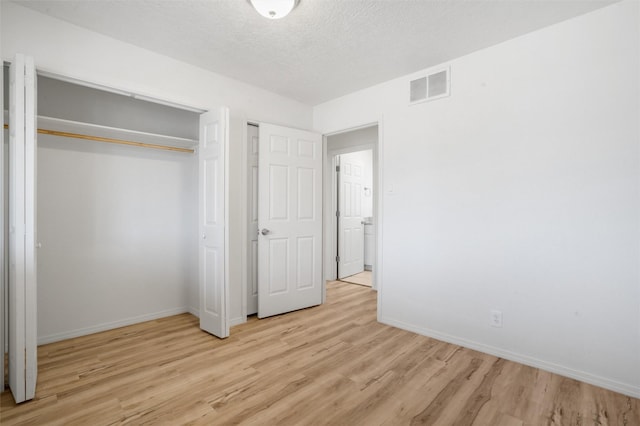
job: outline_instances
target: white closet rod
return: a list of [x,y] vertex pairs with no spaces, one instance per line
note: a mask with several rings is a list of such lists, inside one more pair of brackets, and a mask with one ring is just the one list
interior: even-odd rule
[[[70,132],[38,128],[37,133],[42,134],[80,139],[108,143],[132,146],[177,152],[194,153],[194,149],[181,147],[139,142],[120,139],[82,134]],[[180,138],[135,131],[126,130],[126,132],[136,134],[147,136],[167,138],[193,144],[198,142],[190,139]],[[88,125],[85,123],[80,123],[67,120],[57,119],[49,117],[39,117],[39,119],[51,120],[68,124],[75,124]],[[90,126],[102,129],[122,131],[124,130],[105,126],[91,125]],[[6,123],[3,128],[8,129],[8,125]]]

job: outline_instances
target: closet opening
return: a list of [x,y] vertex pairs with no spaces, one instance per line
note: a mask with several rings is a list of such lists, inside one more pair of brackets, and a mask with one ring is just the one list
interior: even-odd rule
[[[156,100],[88,84],[77,84],[69,79],[37,74],[37,189],[36,204],[37,226],[37,317],[38,345],[186,312],[198,313],[198,147],[200,110],[160,103]],[[4,66],[3,127],[3,248],[7,247],[8,130],[9,92],[8,66]],[[3,296],[2,347],[4,353],[7,348],[7,298]],[[7,255],[3,259],[2,296],[7,292]]]

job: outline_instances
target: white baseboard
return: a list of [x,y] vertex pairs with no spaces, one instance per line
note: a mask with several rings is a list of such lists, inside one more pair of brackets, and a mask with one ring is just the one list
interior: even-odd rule
[[636,398],[640,398],[640,386],[636,386],[632,384],[617,381],[546,361],[481,343],[450,335],[426,328],[379,316],[378,321],[382,323],[429,337],[449,343],[457,345],[509,360],[557,374],[607,389]]
[[200,317],[199,314],[199,309],[194,307],[190,307],[186,310],[193,315],[198,318]]
[[46,344],[95,333],[109,330],[142,322],[149,321],[161,318],[181,314],[191,311],[187,308],[175,308],[163,311],[129,318],[112,322],[104,323],[89,327],[43,336],[38,336],[38,345]]

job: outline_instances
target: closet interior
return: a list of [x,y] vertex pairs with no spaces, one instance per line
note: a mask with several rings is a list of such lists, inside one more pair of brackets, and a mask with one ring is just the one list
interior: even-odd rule
[[[38,146],[37,151],[37,205],[38,343],[42,344],[187,311],[196,312],[198,304],[198,255],[197,248],[198,166],[196,150],[199,128],[199,112],[152,102],[133,94],[39,74],[37,81]],[[9,99],[8,72],[5,66],[4,114],[6,124]],[[5,125],[4,181],[6,186],[8,131]]]

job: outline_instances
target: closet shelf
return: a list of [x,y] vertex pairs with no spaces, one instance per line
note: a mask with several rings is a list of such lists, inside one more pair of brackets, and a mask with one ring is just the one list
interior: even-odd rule
[[[38,133],[48,135],[80,139],[100,142],[179,152],[193,153],[198,141],[190,139],[144,132],[85,123],[43,116],[38,116]],[[4,129],[9,128],[5,123]]]

